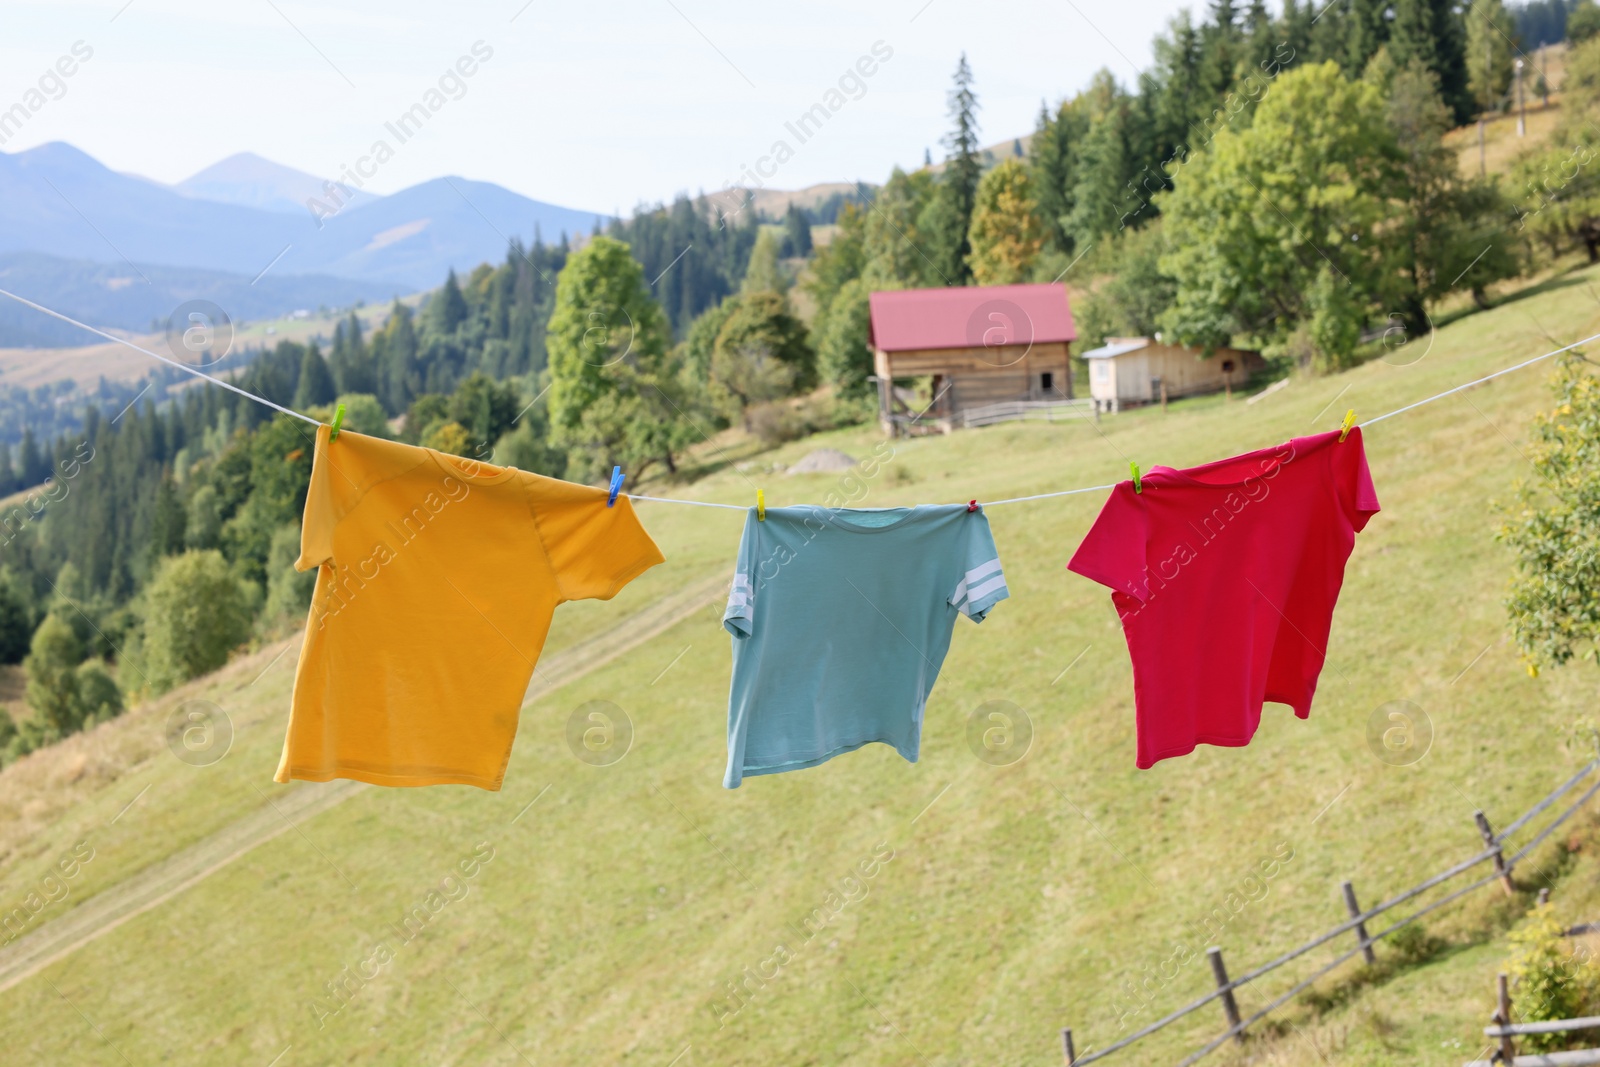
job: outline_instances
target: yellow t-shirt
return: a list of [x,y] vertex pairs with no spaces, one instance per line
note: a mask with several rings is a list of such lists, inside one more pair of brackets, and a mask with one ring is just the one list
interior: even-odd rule
[[607,508],[605,491],[345,431],[332,444],[325,425],[318,430],[297,569],[319,569],[295,684],[285,745],[275,781],[349,779],[390,786],[469,784],[496,791],[501,787],[526,690],[557,604],[569,600],[609,597],[664,557],[640,524],[626,496]]

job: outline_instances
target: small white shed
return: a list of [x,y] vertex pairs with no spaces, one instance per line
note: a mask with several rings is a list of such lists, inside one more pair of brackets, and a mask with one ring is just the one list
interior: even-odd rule
[[1219,391],[1242,385],[1265,364],[1258,352],[1223,347],[1215,349],[1208,358],[1197,348],[1163,343],[1156,337],[1108,337],[1104,345],[1081,354],[1089,368],[1090,395],[1098,410],[1117,412],[1121,407],[1158,402],[1165,396],[1169,398]]

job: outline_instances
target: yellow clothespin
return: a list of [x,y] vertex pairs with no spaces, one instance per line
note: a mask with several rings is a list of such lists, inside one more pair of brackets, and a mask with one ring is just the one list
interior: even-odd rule
[[1354,409],[1349,409],[1344,417],[1341,427],[1341,431],[1339,439],[1341,442],[1345,440],[1350,430],[1355,423],[1355,413]]
[[1131,476],[1135,492],[1142,495],[1142,480],[1140,467],[1136,462],[1130,461],[1130,465]]
[[764,521],[765,517],[765,505],[764,490],[757,489],[757,511],[758,521]]

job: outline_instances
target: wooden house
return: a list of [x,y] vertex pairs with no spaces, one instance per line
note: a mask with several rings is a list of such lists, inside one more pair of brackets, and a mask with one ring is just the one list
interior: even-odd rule
[[1167,398],[1221,391],[1244,385],[1264,364],[1258,352],[1219,347],[1207,358],[1200,349],[1161,342],[1159,337],[1108,337],[1103,346],[1081,353],[1089,368],[1090,396],[1097,410],[1116,412],[1122,407],[1157,402]]
[[[963,287],[871,292],[869,344],[873,352],[881,421],[889,432],[917,427],[950,429],[961,423],[964,412],[1006,402],[1070,400],[1072,393],[1069,345],[1076,335],[1064,284],[1026,284],[988,287]],[[913,412],[894,382],[924,376],[932,376],[934,402],[925,413]]]

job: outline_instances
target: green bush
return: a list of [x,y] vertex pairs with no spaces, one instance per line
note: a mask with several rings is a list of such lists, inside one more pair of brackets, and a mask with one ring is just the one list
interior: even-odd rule
[[[1553,904],[1538,905],[1508,937],[1514,949],[1506,971],[1511,976],[1514,1021],[1526,1023],[1589,1016],[1600,997],[1600,969],[1588,955],[1575,952],[1573,942],[1563,936],[1563,926],[1555,917]],[[1569,1041],[1569,1034],[1528,1035],[1519,1041],[1532,1051],[1543,1052],[1561,1048]]]
[[59,614],[49,614],[35,633],[24,666],[27,676],[26,695],[34,714],[18,723],[8,717],[0,729],[0,747],[9,751],[9,759],[60,739],[111,718],[123,711],[122,697],[117,685],[97,659],[86,658],[86,647],[70,623]]
[[147,682],[158,693],[223,666],[230,652],[249,637],[254,593],[230,568],[219,551],[189,551],[163,560],[144,594],[143,656],[146,664]]

